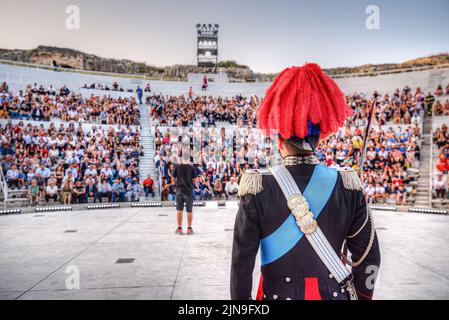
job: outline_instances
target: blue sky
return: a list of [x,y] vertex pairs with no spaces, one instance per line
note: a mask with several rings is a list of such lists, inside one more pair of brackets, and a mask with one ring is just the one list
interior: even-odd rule
[[[196,23],[220,23],[219,42],[220,58],[236,60],[259,72],[277,72],[285,67],[314,61],[325,67],[353,66],[370,63],[400,62],[422,56],[449,51],[449,20],[447,16],[449,9],[449,0],[317,0],[311,1],[289,0],[143,0],[69,0],[1,0],[0,21],[0,47],[29,49],[41,44],[72,48],[110,58],[124,58],[161,66],[177,64],[190,64],[195,63]],[[76,31],[65,29],[65,9],[70,3],[80,7],[80,29]],[[380,30],[368,30],[365,26],[366,15],[365,8],[369,5],[377,5],[380,10]]]

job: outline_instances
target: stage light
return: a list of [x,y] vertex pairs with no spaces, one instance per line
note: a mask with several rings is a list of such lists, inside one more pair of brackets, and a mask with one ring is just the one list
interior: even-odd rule
[[0,210],[0,215],[15,214],[19,214],[21,213],[21,209],[6,209],[4,210]]
[[[195,200],[194,202],[193,200],[193,206],[198,206],[200,207],[205,206],[205,202],[201,201],[199,201]],[[176,206],[176,202],[173,202],[173,206]]]
[[423,213],[440,214],[448,214],[448,210],[443,209],[427,208],[409,208],[408,211],[410,212]]
[[72,206],[64,205],[60,206],[45,206],[39,207],[39,206],[35,208],[35,211],[37,212],[41,212],[58,211],[68,211],[72,210]]
[[373,210],[388,211],[396,211],[396,207],[394,206],[384,206],[376,205],[372,205],[369,207]]
[[197,65],[201,67],[215,67],[218,63],[218,24],[213,25],[209,23],[210,24],[204,24],[199,28],[197,27]]
[[160,202],[152,201],[154,202],[145,202],[133,203],[132,202],[131,207],[162,207],[162,203]]
[[87,209],[103,209],[116,208],[120,208],[120,204],[118,203],[110,203],[106,204],[95,204],[89,205],[88,204]]

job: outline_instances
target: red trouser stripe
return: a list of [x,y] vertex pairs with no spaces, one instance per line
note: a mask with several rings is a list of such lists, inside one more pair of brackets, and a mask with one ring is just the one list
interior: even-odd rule
[[319,292],[318,282],[318,278],[315,277],[311,278],[307,278],[306,276],[305,281],[305,292],[304,299],[307,300],[322,300],[322,299]]
[[263,298],[263,276],[261,273],[260,277],[258,289],[256,297],[256,300],[262,300]]
[[[318,278],[314,277],[312,278],[305,278],[305,288],[304,299],[307,300],[322,300],[321,296],[319,292],[318,282]],[[261,274],[257,293],[256,298],[256,300],[262,300],[263,298],[263,275]]]

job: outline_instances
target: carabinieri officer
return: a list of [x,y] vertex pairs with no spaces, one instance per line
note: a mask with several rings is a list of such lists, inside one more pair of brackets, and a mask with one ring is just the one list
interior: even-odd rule
[[[277,77],[269,89],[258,111],[258,128],[268,131],[277,130],[280,155],[283,159],[282,164],[263,171],[254,170],[244,173],[239,187],[240,205],[235,222],[231,272],[231,299],[251,299],[253,269],[259,246],[261,257],[261,277],[257,299],[289,300],[294,299],[371,299],[380,262],[379,246],[370,210],[366,203],[361,182],[356,172],[352,169],[338,170],[321,165],[314,153],[318,140],[339,129],[352,111],[346,104],[345,97],[334,81],[324,74],[317,64],[306,64],[301,67],[287,68]],[[351,260],[341,253],[343,247],[349,248]]]

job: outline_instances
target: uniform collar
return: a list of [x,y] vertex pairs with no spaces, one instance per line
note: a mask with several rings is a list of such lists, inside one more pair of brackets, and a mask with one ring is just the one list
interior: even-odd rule
[[282,164],[285,166],[292,166],[306,164],[310,164],[315,165],[319,163],[319,161],[315,154],[311,154],[309,155],[297,155],[287,156],[282,159]]

